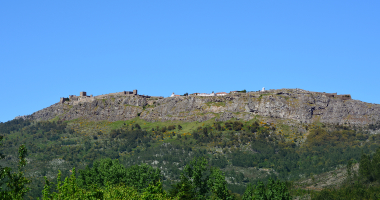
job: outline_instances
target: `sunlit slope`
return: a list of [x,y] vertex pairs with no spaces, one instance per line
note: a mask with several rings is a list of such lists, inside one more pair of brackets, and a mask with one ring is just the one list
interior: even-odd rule
[[340,124],[348,124],[360,126],[377,123],[380,119],[380,105],[367,103],[337,95],[333,95],[325,93],[313,92],[297,89],[282,89],[262,92],[235,93],[224,96],[203,97],[199,96],[183,96],[163,98],[150,97],[135,95],[125,95],[115,94],[103,95],[95,97],[85,97],[77,99],[68,99],[62,103],[57,103],[49,107],[36,112],[26,118],[34,120],[47,120],[58,119],[66,121],[81,118],[91,121],[101,121],[105,120],[110,122],[130,120],[137,117],[149,122],[165,121],[198,122],[206,121],[215,118],[215,121],[227,121],[233,119],[248,121],[253,119],[258,116],[274,119],[294,120],[300,123],[312,123],[317,121],[325,123]]

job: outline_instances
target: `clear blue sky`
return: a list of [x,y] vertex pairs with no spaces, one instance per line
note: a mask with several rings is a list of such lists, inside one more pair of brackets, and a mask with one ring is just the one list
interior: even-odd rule
[[89,94],[97,95],[127,90],[138,89],[141,94],[168,96],[173,92],[178,94],[198,92],[216,92],[236,90],[258,90],[264,87],[269,89],[288,88],[300,88],[313,91],[347,93],[356,99],[372,103],[380,103],[379,81],[380,63],[380,1],[264,1],[260,0],[238,1],[205,0],[199,1],[163,1],[40,1],[33,1],[0,1],[0,8],[0,121],[4,122],[12,119],[16,116],[30,114],[57,102],[59,98],[85,91]]

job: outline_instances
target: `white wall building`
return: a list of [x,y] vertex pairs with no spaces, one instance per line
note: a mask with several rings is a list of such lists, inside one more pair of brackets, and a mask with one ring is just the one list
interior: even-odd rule
[[195,93],[189,95],[191,96],[224,96],[228,94],[229,93],[223,92],[216,93],[212,92],[213,93],[208,94],[210,93]]
[[196,96],[216,96],[216,94],[214,92],[210,94],[206,93],[201,93]]
[[215,96],[224,96],[228,94],[229,93],[224,92],[220,92],[215,94],[217,95]]

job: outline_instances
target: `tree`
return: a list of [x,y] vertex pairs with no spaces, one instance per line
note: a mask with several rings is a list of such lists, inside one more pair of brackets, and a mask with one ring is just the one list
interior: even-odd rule
[[349,160],[347,164],[347,168],[346,166],[347,170],[347,178],[349,182],[352,180],[352,176],[353,166],[353,161],[351,160]]
[[170,192],[172,196],[180,197],[184,199],[205,199],[209,197],[221,199],[233,199],[229,192],[227,188],[227,183],[224,176],[220,170],[216,168],[210,166],[207,161],[204,157],[193,159],[186,167],[181,175],[181,179],[179,183],[175,184]]
[[124,181],[127,186],[132,186],[141,192],[144,189],[149,187],[149,185],[157,185],[160,181],[162,178],[161,173],[159,168],[155,169],[151,166],[146,164],[141,164],[143,165],[136,165],[132,166],[126,170],[125,179]]
[[143,193],[139,193],[135,188],[122,185],[116,185],[107,183],[105,187],[100,188],[96,185],[91,185],[91,187],[83,188],[77,185],[75,170],[75,168],[73,168],[71,176],[66,178],[62,183],[61,178],[61,174],[60,170],[58,174],[57,181],[56,192],[51,193],[51,185],[49,181],[45,178],[45,184],[44,188],[42,192],[42,199],[45,200],[77,199],[165,199],[166,195],[162,189],[162,185],[158,184],[158,186],[150,185]]
[[140,126],[137,122],[134,126],[134,128],[138,129],[139,130],[142,128]]
[[229,199],[233,199],[233,197],[229,192],[227,188],[227,182],[226,182],[224,174],[217,168],[212,168],[212,172],[209,181],[208,179],[208,184],[210,188],[213,195],[211,196],[217,197],[212,199],[214,199],[218,198],[219,199],[225,199],[225,200]]
[[[0,187],[0,199],[23,199],[24,195],[31,189],[26,185],[31,182],[29,179],[25,178],[24,174],[23,169],[26,165],[26,159],[25,159],[28,152],[24,144],[19,147],[18,153],[19,155],[18,171],[14,173],[12,173],[12,169],[8,167],[4,168],[0,166],[0,186],[4,184],[4,182],[7,188],[5,189],[4,189]],[[4,155],[0,153],[0,159],[4,159]],[[1,135],[0,138],[0,142],[2,141],[3,137]]]
[[216,130],[221,131],[222,129],[221,125],[219,124],[221,123],[214,123],[214,126]]
[[372,160],[371,164],[372,162],[372,167],[374,175],[374,179],[378,181],[380,181],[380,148],[378,148],[376,152],[373,156]]
[[78,185],[82,187],[87,188],[91,187],[95,185],[102,187],[106,186],[108,184],[115,185],[122,184],[136,188],[140,192],[144,189],[151,185],[156,185],[162,178],[159,169],[155,169],[148,165],[144,164],[140,165],[136,165],[126,168],[115,159],[113,160],[108,158],[95,161],[92,168],[86,167],[86,170],[80,170],[80,175],[78,178]]
[[95,185],[95,184],[101,187],[106,185],[108,183],[107,182],[111,184],[118,184],[124,181],[126,173],[126,170],[124,166],[120,164],[118,160],[113,160],[109,158],[105,159],[103,159],[95,161],[92,168],[90,168],[87,166],[85,170],[80,170],[79,172],[80,174],[78,178],[78,182],[80,186],[86,187],[90,187],[91,185]]
[[177,197],[182,200],[195,200],[196,193],[195,195],[193,186],[187,177],[186,177],[182,174],[180,178],[181,180],[181,182],[177,184],[172,185],[172,189],[169,191],[169,195],[172,197]]
[[208,137],[208,128],[206,127],[205,126],[202,130],[203,133],[205,137]]
[[371,160],[369,156],[365,154],[362,154],[360,161],[359,174],[364,178],[369,179],[367,180],[372,181],[371,165]]
[[166,126],[163,126],[160,131],[162,132],[166,132],[167,128]]
[[90,141],[88,140],[90,139],[86,139],[84,143],[85,151],[86,151],[90,150],[92,145]]
[[244,124],[238,121],[236,121],[233,123],[233,127],[235,131],[238,131],[242,129],[244,125],[242,125]]
[[169,125],[168,128],[169,132],[170,131],[175,129],[175,125]]
[[264,200],[291,200],[292,198],[285,183],[280,181],[274,181],[274,180],[270,178],[267,185],[266,186],[263,182],[259,181],[257,185],[248,185],[246,190],[243,196],[242,200],[253,200],[257,199]]

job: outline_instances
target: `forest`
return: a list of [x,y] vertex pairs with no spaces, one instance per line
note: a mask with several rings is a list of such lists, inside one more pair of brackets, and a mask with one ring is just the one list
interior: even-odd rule
[[[308,195],[314,199],[335,198],[354,191],[366,191],[365,194],[374,194],[378,189],[379,173],[372,169],[380,168],[378,159],[380,135],[370,134],[368,130],[377,130],[377,125],[362,127],[318,123],[302,125],[307,131],[307,135],[295,128],[279,124],[269,123],[259,119],[250,121],[232,120],[225,122],[209,121],[190,125],[178,122],[168,124],[147,122],[137,119],[115,122],[89,122],[85,120],[59,121],[42,121],[38,122],[19,119],[0,124],[0,133],[2,141],[0,166],[5,169],[19,169],[18,176],[25,176],[25,187],[30,188],[22,194],[24,199],[56,199],[67,190],[73,190],[72,195],[86,194],[101,199],[110,199],[114,190],[127,195],[134,195],[138,200],[150,195],[162,195],[158,198],[197,199],[221,198],[223,196],[234,199],[255,199],[254,194],[258,195],[260,189],[265,197],[268,188],[277,188],[284,197]],[[347,168],[350,175],[342,186],[320,191],[309,191],[304,188],[294,186],[296,182],[339,168]],[[8,176],[2,173],[2,190],[7,191],[13,190],[5,182],[12,180],[10,170]],[[196,181],[193,177],[200,170],[207,179]],[[361,165],[358,171],[348,169],[357,164]],[[22,161],[20,151],[21,146],[26,152]],[[364,199],[376,199],[376,197],[362,195]],[[58,180],[57,176],[62,177],[64,181]],[[69,187],[73,187],[74,182],[77,190]],[[151,191],[162,191],[157,193]]]

